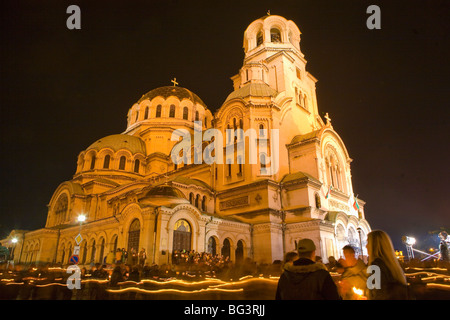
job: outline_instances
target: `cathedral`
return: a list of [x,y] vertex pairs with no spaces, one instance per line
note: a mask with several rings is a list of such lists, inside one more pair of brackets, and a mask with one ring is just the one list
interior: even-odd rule
[[[318,254],[326,263],[329,256],[340,257],[343,245],[351,244],[366,256],[366,238],[371,229],[364,212],[365,201],[355,198],[351,176],[351,159],[343,141],[334,129],[327,113],[323,120],[319,113],[316,94],[316,78],[306,70],[306,61],[300,47],[301,32],[295,23],[280,16],[269,14],[252,22],[244,32],[243,45],[245,55],[242,66],[236,75],[231,77],[233,88],[216,112],[212,112],[199,96],[176,82],[147,92],[128,109],[126,128],[123,132],[98,139],[79,153],[73,178],[58,185],[48,204],[48,213],[45,227],[33,231],[13,230],[1,243],[12,250],[14,263],[68,263],[76,247],[80,265],[103,262],[108,253],[122,247],[129,252],[147,250],[147,264],[172,264],[172,253],[183,249],[222,255],[235,262],[250,258],[259,263],[271,263],[276,260],[282,260],[287,252],[295,250],[299,239],[310,238],[315,242]],[[176,129],[194,135],[211,129],[221,132],[222,145],[211,151],[216,155],[230,149],[235,151],[231,155],[227,152],[226,161],[197,161],[198,153],[193,142],[190,151],[173,152],[180,142],[172,138]],[[252,144],[265,147],[263,153],[251,148]],[[200,152],[207,151],[207,143],[201,141]],[[173,154],[185,160],[179,163],[174,161]],[[257,135],[242,135],[252,129]],[[237,132],[231,136],[228,131]]]

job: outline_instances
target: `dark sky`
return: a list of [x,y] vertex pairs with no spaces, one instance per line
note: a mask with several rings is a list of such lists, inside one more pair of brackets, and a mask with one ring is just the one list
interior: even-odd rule
[[[449,110],[448,67],[450,2],[446,0],[414,1],[239,1],[47,1],[1,1],[0,19],[1,31],[1,147],[0,237],[6,236],[12,228],[35,229],[45,226],[48,202],[59,184],[72,178],[76,168],[77,155],[100,137],[125,131],[127,110],[144,94],[157,87],[171,85],[170,80],[175,76],[180,84],[198,94],[211,110],[217,110],[232,90],[231,76],[237,73],[243,62],[243,32],[251,22],[271,11],[295,22],[302,32],[301,48],[308,62],[306,69],[318,79],[317,88],[319,111],[322,116],[328,111],[335,129],[343,139],[352,159],[352,174],[355,193],[366,202],[366,217],[374,229],[383,229],[390,234],[397,248],[402,249],[401,235],[412,235],[426,241],[427,231],[449,226]],[[366,9],[371,3],[381,7],[381,30],[368,30]],[[66,9],[72,3],[81,7],[81,30],[68,30]]]

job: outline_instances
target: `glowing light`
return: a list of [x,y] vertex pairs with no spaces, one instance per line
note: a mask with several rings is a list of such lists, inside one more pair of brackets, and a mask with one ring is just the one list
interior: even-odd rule
[[361,289],[359,289],[355,287],[353,287],[353,292],[358,295],[361,296],[363,295],[363,290]]
[[413,246],[416,242],[416,239],[414,237],[404,236],[403,235],[402,240],[405,244],[409,246]]
[[15,243],[14,244],[18,242],[18,239],[17,238],[13,238],[11,241],[13,242],[11,243]]
[[77,219],[80,223],[85,221],[86,220],[86,216],[84,214],[80,214]]
[[111,289],[106,290],[107,292],[114,293],[120,293],[132,291],[132,292],[149,293],[147,294],[160,293],[170,293],[168,292],[176,293],[180,293],[184,294],[185,293],[189,294],[207,292],[211,291],[218,292],[227,292],[232,293],[243,292],[243,289],[227,289],[211,288],[196,290],[189,291],[176,289],[169,289],[149,290],[131,287],[129,288],[119,289],[115,290]]

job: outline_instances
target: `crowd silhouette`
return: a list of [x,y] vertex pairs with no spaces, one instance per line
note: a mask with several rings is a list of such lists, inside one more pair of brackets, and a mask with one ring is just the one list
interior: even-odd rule
[[[276,260],[270,264],[258,263],[249,258],[231,261],[230,257],[212,253],[181,250],[173,252],[169,263],[159,265],[148,262],[145,250],[131,250],[129,254],[123,249],[117,249],[116,252],[111,252],[104,258],[103,262],[80,267],[82,281],[92,287],[99,284],[106,288],[121,288],[126,283],[137,284],[144,280],[164,281],[170,279],[177,279],[191,281],[214,278],[226,281],[236,281],[246,276],[255,277],[280,277],[276,298],[303,299],[326,296],[345,300],[366,299],[408,299],[406,269],[411,268],[447,268],[447,274],[450,267],[447,259],[421,261],[417,259],[406,261],[399,261],[395,255],[389,236],[384,232],[377,230],[368,234],[368,256],[356,257],[355,248],[347,244],[343,249],[343,256],[338,259],[328,256],[328,263],[323,265],[320,257],[315,256],[315,250],[300,250],[286,253],[284,261]],[[64,287],[70,274],[66,272],[67,265],[56,264],[36,265],[15,265],[7,263],[0,265],[0,283],[1,287],[0,299],[33,299],[33,288],[42,288],[49,284],[57,284]],[[305,272],[317,272],[308,281],[315,278],[326,279],[328,286],[324,292],[319,292],[315,295],[289,294],[296,290],[301,293],[299,283],[306,283],[292,279],[302,280]],[[366,285],[368,276],[367,269],[369,265],[377,265],[382,271],[382,283],[390,284],[378,290],[368,290]],[[303,292],[312,290],[314,283],[310,283]],[[90,298],[101,299],[101,296],[90,294]],[[358,288],[361,292],[355,292],[354,288]],[[304,239],[309,246],[309,239]],[[410,277],[410,282],[415,279]]]

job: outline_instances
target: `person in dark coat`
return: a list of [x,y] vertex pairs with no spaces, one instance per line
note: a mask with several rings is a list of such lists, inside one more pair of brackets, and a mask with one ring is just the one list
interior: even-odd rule
[[295,260],[292,264],[285,264],[284,271],[280,277],[276,293],[276,300],[341,300],[336,286],[330,274],[322,263],[318,263],[314,262],[316,250],[314,242],[310,239],[303,239],[298,242],[298,251],[299,259]]
[[110,281],[110,285],[111,287],[115,287],[117,286],[119,282],[123,282],[124,280],[122,273],[121,267],[120,266],[116,266],[113,271],[111,277]]
[[367,237],[367,247],[369,258],[369,267],[376,266],[379,271],[379,289],[374,284],[374,288],[370,288],[369,282],[373,282],[368,278],[368,296],[369,300],[408,300],[408,290],[406,278],[397,258],[390,238],[387,233],[381,230],[372,230]]

